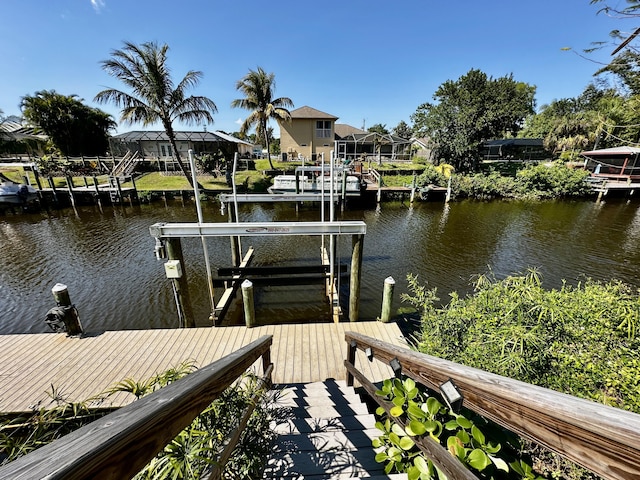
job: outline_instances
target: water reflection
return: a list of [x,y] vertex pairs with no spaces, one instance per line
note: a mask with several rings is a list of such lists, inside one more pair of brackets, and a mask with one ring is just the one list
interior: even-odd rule
[[[449,292],[468,293],[472,276],[490,269],[499,277],[536,267],[541,273],[545,287],[560,287],[564,278],[571,284],[587,277],[606,280],[616,278],[640,288],[640,211],[638,198],[632,202],[501,202],[417,203],[412,206],[400,203],[385,203],[368,210],[353,209],[335,213],[340,219],[366,221],[360,316],[369,320],[379,316],[383,281],[390,275],[396,280],[396,308],[400,306],[400,294],[406,292],[406,274],[413,273],[439,291],[439,296],[447,302]],[[45,332],[44,315],[53,305],[51,289],[56,282],[66,283],[87,331],[136,328],[172,328],[178,325],[172,292],[161,262],[155,259],[149,226],[157,222],[195,222],[197,217],[194,204],[180,200],[140,206],[88,207],[32,214],[0,217],[0,245],[3,252],[0,273],[0,333]],[[256,316],[266,322],[331,320],[320,284],[256,288]],[[242,248],[256,247],[255,265],[319,264],[321,237],[243,237]],[[198,325],[207,325],[210,306],[201,240],[183,239],[185,266],[191,283],[191,295]],[[239,206],[239,221],[319,221],[322,215],[317,205],[257,204]],[[229,266],[231,255],[229,238],[208,238],[207,242],[212,268]],[[216,201],[202,205],[206,222],[227,222]],[[345,236],[337,240],[337,255],[342,263],[350,263],[351,237]],[[339,288],[344,306],[348,292],[348,278],[342,278]],[[241,311],[236,304],[229,314],[240,321]]]

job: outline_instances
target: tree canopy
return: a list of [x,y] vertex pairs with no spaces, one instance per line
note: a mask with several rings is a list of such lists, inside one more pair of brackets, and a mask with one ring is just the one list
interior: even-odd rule
[[384,135],[390,134],[386,126],[386,124],[382,125],[384,124],[377,123],[368,128],[368,132],[374,133],[378,133]]
[[75,156],[85,155],[90,156],[105,155],[109,147],[108,139],[110,130],[117,126],[110,115],[100,110],[86,105],[75,95],[63,95],[51,90],[43,90],[22,98],[21,105],[23,117],[36,126],[41,131],[48,136],[53,145],[62,155]]
[[440,85],[433,97],[435,102],[421,104],[411,118],[414,124],[414,134],[419,137],[426,137],[430,139],[437,159],[453,165],[457,171],[465,171],[473,169],[476,165],[481,144],[486,140],[516,135],[527,116],[534,113],[536,87],[522,82],[516,82],[511,75],[494,79],[478,69],[473,69],[455,81],[450,80]]
[[413,137],[413,129],[405,122],[402,119],[397,125],[397,126],[392,129],[392,133],[397,136],[408,140]]
[[236,83],[236,89],[244,94],[244,98],[232,100],[231,106],[235,108],[242,108],[251,112],[241,125],[241,133],[245,134],[255,126],[256,132],[256,137],[265,141],[269,163],[273,170],[273,165],[271,159],[271,141],[272,135],[269,130],[268,123],[270,119],[290,120],[291,116],[288,108],[295,106],[289,97],[274,98],[275,86],[275,73],[267,73],[259,66],[256,71],[249,69],[249,73]]
[[103,68],[107,73],[121,81],[132,93],[110,88],[96,94],[95,100],[101,103],[111,102],[121,108],[121,121],[131,124],[140,122],[144,127],[158,122],[162,124],[171,144],[173,152],[180,168],[192,186],[192,179],[183,163],[176,143],[173,122],[178,121],[189,125],[202,122],[213,123],[213,114],[217,112],[217,107],[211,99],[203,96],[187,96],[187,91],[191,88],[197,86],[202,77],[202,72],[190,70],[176,86],[173,81],[167,61],[168,44],[159,45],[155,42],[148,42],[138,45],[124,41],[124,48],[112,51],[110,59],[101,62]]

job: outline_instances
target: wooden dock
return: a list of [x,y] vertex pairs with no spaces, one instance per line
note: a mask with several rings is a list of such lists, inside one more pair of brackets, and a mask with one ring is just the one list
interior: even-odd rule
[[[0,412],[13,413],[30,411],[35,404],[43,407],[52,406],[50,395],[53,386],[68,401],[82,401],[102,392],[126,378],[142,381],[186,361],[193,361],[198,366],[204,366],[238,349],[263,335],[273,335],[271,358],[274,365],[274,383],[285,384],[322,381],[332,378],[340,380],[346,378],[345,362],[347,349],[344,332],[351,331],[361,333],[396,345],[407,346],[399,328],[395,323],[368,322],[271,325],[250,328],[236,327],[108,331],[76,338],[54,333],[6,335],[0,336]],[[375,360],[371,363],[361,352],[355,363],[374,382],[393,376],[390,367]],[[133,395],[117,394],[101,405],[105,407],[120,406],[132,401]],[[256,372],[262,371],[257,362]]]

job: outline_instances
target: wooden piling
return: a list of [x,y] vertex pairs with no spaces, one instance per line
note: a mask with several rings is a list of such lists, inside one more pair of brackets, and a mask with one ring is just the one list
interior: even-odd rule
[[64,322],[69,336],[78,335],[83,333],[82,327],[77,310],[71,302],[67,286],[58,282],[52,289],[52,293],[58,306],[65,308]]
[[382,309],[381,313],[380,320],[385,323],[389,322],[391,317],[391,310],[393,298],[393,293],[395,284],[395,280],[390,276],[385,279],[384,284],[383,298],[382,305]]
[[73,181],[71,176],[67,175],[66,178],[67,188],[69,192],[69,195],[72,206],[75,208],[75,200],[73,188]]
[[410,203],[413,203],[415,199],[416,185],[416,174],[414,170],[411,190],[410,199]]
[[42,191],[43,188],[41,183],[40,176],[37,169],[34,168],[33,172],[36,183],[39,191]]
[[352,235],[352,255],[350,277],[349,311],[349,320],[352,322],[358,321],[359,317],[359,310],[361,282],[361,274],[363,254],[363,247],[364,235]]
[[54,202],[57,206],[58,204],[58,198],[54,180],[53,179],[51,176],[48,176],[47,178],[49,185],[52,190],[52,191]]
[[255,326],[255,313],[254,300],[253,285],[250,280],[245,280],[241,285],[242,294],[244,310],[245,322],[246,327],[250,328]]
[[119,203],[123,203],[123,196],[120,181],[119,177],[116,176],[115,178],[117,191],[117,196]]
[[171,279],[175,290],[177,307],[181,313],[184,319],[184,323],[185,327],[196,327],[190,297],[186,270],[184,267],[184,258],[180,238],[167,238],[165,242],[167,257],[170,260],[179,260],[182,267],[182,277]]

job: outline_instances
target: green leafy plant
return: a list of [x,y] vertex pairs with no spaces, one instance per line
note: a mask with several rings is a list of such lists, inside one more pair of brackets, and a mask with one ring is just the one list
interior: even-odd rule
[[424,388],[419,388],[411,378],[399,379],[386,379],[376,394],[389,403],[389,410],[379,406],[376,413],[380,418],[375,427],[383,433],[372,442],[377,451],[376,462],[385,463],[384,471],[388,474],[393,472],[406,473],[410,480],[442,479],[447,478],[430,459],[426,458],[416,444],[422,438],[439,443],[463,464],[482,478],[544,478],[539,476],[528,477],[519,472],[534,473],[531,465],[519,453],[519,445],[515,436],[469,411],[459,414],[446,407],[435,395]]

